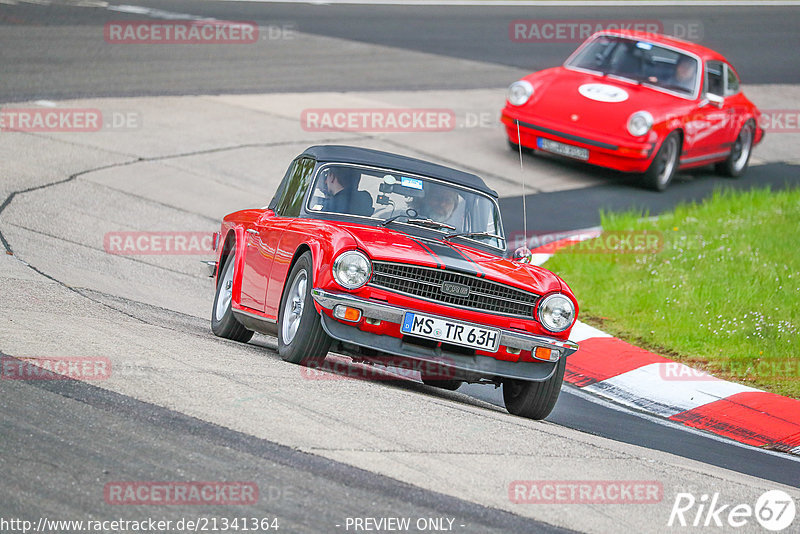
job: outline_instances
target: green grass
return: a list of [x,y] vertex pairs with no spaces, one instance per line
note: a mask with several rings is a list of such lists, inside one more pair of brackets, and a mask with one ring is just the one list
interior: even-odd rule
[[660,236],[663,247],[658,253],[585,253],[598,247],[603,241],[588,242],[556,254],[545,266],[563,277],[575,292],[580,306],[579,318],[636,345],[707,371],[716,376],[800,399],[800,189],[772,192],[768,188],[749,191],[718,191],[703,204],[686,204],[656,218],[645,218],[642,213],[602,214],[603,231],[648,231]]

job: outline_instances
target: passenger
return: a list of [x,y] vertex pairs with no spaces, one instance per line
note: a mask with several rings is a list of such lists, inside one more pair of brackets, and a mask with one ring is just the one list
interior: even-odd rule
[[325,174],[322,178],[322,189],[326,196],[322,204],[322,211],[367,216],[374,214],[372,197],[369,192],[356,189],[358,178],[357,170],[344,167],[331,167],[321,171]]

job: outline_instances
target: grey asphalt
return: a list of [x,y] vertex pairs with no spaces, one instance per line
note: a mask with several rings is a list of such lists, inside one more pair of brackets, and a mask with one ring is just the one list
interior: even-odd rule
[[[29,520],[36,524],[41,517],[53,520],[109,518],[139,521],[149,518],[163,520],[248,517],[278,519],[279,532],[312,533],[346,531],[347,517],[408,517],[415,523],[418,518],[452,518],[453,532],[474,533],[570,532],[564,529],[405,484],[392,479],[260,439],[78,381],[28,381],[0,380],[0,467],[4,482],[0,487],[1,517]],[[238,506],[146,505],[113,505],[104,498],[104,485],[114,482],[137,481],[161,482],[182,481],[237,481],[257,484],[259,496],[255,504]]]
[[[362,65],[345,56],[326,55],[287,43],[261,43],[244,51],[227,47],[110,47],[101,40],[104,21],[138,17],[99,9],[23,4],[18,6],[0,5],[0,101],[91,96],[169,95],[285,91],[499,87],[509,83],[503,76],[559,62],[575,45],[521,45],[507,41],[507,22],[516,18],[574,18],[573,8],[456,8],[329,6],[219,2],[142,2],[165,10],[296,27],[299,31],[394,47],[415,50],[506,65],[508,69],[490,78],[456,68],[445,76],[435,68],[388,73],[380,58]],[[86,384],[67,382],[21,383],[0,380],[0,462],[2,515],[119,516],[137,519],[149,514],[167,517],[198,515],[195,509],[180,508],[151,510],[133,507],[108,507],[102,501],[102,485],[109,480],[254,478],[270,498],[247,512],[285,517],[288,532],[321,532],[347,516],[387,515],[458,517],[466,526],[464,532],[556,531],[541,523],[423,489],[347,465],[302,452]],[[764,83],[797,83],[800,71],[797,55],[797,8],[710,8],[677,11],[673,8],[629,8],[624,18],[699,19],[703,24],[706,43],[725,50],[745,78]],[[566,391],[549,420],[565,427],[673,454],[798,487],[798,463],[673,429],[581,399]],[[608,184],[569,193],[549,193],[530,197],[529,218],[532,226],[554,231],[594,225],[599,207],[644,207],[656,214],[680,201],[704,198],[722,179],[708,179],[680,182],[662,196],[638,189],[611,177]],[[746,188],[763,180],[777,185],[799,177],[794,166],[775,164],[755,168],[734,186]],[[550,229],[553,205],[561,212],[574,201],[573,220]],[[503,199],[509,229],[521,227],[512,210],[518,199]],[[618,10],[582,9],[580,17],[612,18]],[[192,320],[175,329],[205,329],[207,324]],[[185,317],[160,310],[169,322],[184,323]],[[439,393],[423,386],[408,386],[434,398]],[[202,515],[230,514],[229,510],[203,510]],[[156,310],[143,309],[143,317]]]

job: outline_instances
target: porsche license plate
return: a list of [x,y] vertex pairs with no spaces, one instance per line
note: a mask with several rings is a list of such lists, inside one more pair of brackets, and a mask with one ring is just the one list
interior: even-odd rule
[[469,347],[491,352],[495,352],[499,344],[500,334],[498,330],[479,327],[463,323],[428,316],[411,312],[405,312],[401,332],[408,334],[462,346]]
[[584,148],[574,146],[558,142],[543,138],[538,138],[537,144],[540,149],[557,154],[585,161],[589,159],[589,150]]

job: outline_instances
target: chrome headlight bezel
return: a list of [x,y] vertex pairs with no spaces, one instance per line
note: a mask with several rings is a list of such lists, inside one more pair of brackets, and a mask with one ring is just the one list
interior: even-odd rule
[[528,102],[533,94],[534,90],[532,84],[525,80],[519,80],[512,83],[507,90],[507,101],[514,106],[521,106]]
[[627,129],[630,134],[635,137],[640,137],[647,134],[652,128],[654,121],[653,117],[649,112],[641,110],[633,113],[629,118],[627,124]]
[[[537,307],[537,315],[539,323],[547,330],[554,333],[563,332],[572,326],[575,321],[575,305],[569,297],[562,293],[553,293],[541,299]],[[559,311],[559,317],[566,317],[566,321],[561,322],[553,320],[553,312],[557,310],[568,309],[568,315]]]
[[351,290],[357,289],[365,285],[370,279],[372,272],[371,262],[365,254],[357,250],[348,250],[338,255],[334,261],[332,267],[332,274],[335,281],[341,286],[346,289]]

